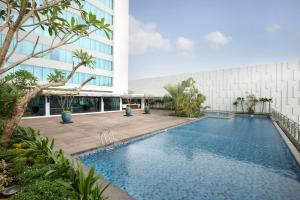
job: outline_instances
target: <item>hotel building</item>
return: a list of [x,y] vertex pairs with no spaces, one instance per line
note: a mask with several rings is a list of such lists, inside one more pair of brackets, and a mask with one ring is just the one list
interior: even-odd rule
[[[114,111],[122,109],[122,101],[121,96],[128,93],[128,42],[129,4],[128,0],[87,0],[83,2],[85,10],[93,12],[99,18],[105,18],[107,23],[111,24],[112,33],[110,34],[111,38],[107,38],[101,29],[93,33],[88,37],[79,39],[76,43],[66,45],[54,50],[49,54],[41,58],[32,58],[21,65],[6,73],[10,73],[22,69],[29,71],[37,77],[38,81],[43,82],[47,81],[48,75],[56,69],[63,71],[67,74],[72,69],[73,57],[72,51],[78,49],[82,49],[90,54],[94,57],[96,63],[93,69],[85,67],[79,68],[72,78],[64,88],[70,88],[78,86],[85,80],[93,75],[97,78],[91,81],[83,89],[78,96],[73,99],[73,113]],[[59,104],[59,97],[53,96],[49,97],[45,96],[40,96],[31,101],[25,116],[47,116],[60,114],[62,110]],[[51,44],[51,39],[47,30],[37,29],[26,38],[26,41],[20,42],[16,51],[9,62],[12,62],[26,55],[30,54],[37,36],[41,36],[37,48],[38,49],[48,48]],[[66,10],[62,16],[69,21],[72,17],[79,15],[74,11]],[[4,30],[0,36],[0,42],[3,42],[5,35]]]

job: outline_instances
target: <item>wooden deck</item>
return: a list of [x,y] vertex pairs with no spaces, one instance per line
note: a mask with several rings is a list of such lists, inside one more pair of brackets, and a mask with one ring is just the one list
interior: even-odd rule
[[104,129],[110,129],[113,134],[114,134],[116,141],[120,141],[125,140],[173,126],[190,121],[192,119],[169,116],[167,111],[156,110],[152,110],[150,114],[145,114],[140,110],[134,110],[133,116],[129,117],[124,116],[124,112],[117,112],[93,114],[78,115],[74,115],[73,118],[74,123],[66,124],[61,124],[61,117],[36,118],[32,119],[23,119],[21,123],[24,126],[28,126],[40,130],[42,135],[55,139],[55,144],[60,148],[70,155],[76,154],[100,147],[101,147],[99,132]]

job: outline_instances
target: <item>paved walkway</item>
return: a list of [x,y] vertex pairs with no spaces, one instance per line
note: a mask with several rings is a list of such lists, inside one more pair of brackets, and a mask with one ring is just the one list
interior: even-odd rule
[[124,112],[117,112],[82,115],[73,116],[74,123],[68,124],[60,124],[61,118],[59,117],[40,118],[30,119],[23,119],[21,123],[24,126],[28,126],[40,130],[42,135],[55,139],[55,144],[60,148],[64,150],[67,154],[71,155],[97,148],[101,146],[99,132],[104,129],[110,129],[114,135],[116,140],[120,141],[135,137],[173,126],[186,122],[192,119],[168,116],[168,111],[155,110],[151,111],[151,114],[144,114],[139,110],[135,110],[132,117],[128,117],[124,116]]

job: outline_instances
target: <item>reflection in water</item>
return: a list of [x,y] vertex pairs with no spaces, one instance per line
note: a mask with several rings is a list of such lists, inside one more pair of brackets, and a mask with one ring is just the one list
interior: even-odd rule
[[178,127],[150,137],[146,139],[123,145],[111,152],[101,152],[81,157],[82,161],[89,166],[97,164],[97,171],[137,199],[273,199],[277,200],[286,199],[296,200],[300,195],[300,168],[283,142],[272,123],[267,117],[256,117],[238,116],[234,119],[218,119],[208,118],[183,126]]

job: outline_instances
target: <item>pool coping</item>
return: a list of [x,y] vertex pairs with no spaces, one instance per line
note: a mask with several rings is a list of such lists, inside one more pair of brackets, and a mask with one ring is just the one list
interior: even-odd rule
[[280,127],[272,117],[271,119],[272,121],[279,134],[285,143],[295,159],[300,166],[300,153],[294,145],[286,135],[286,134]]

